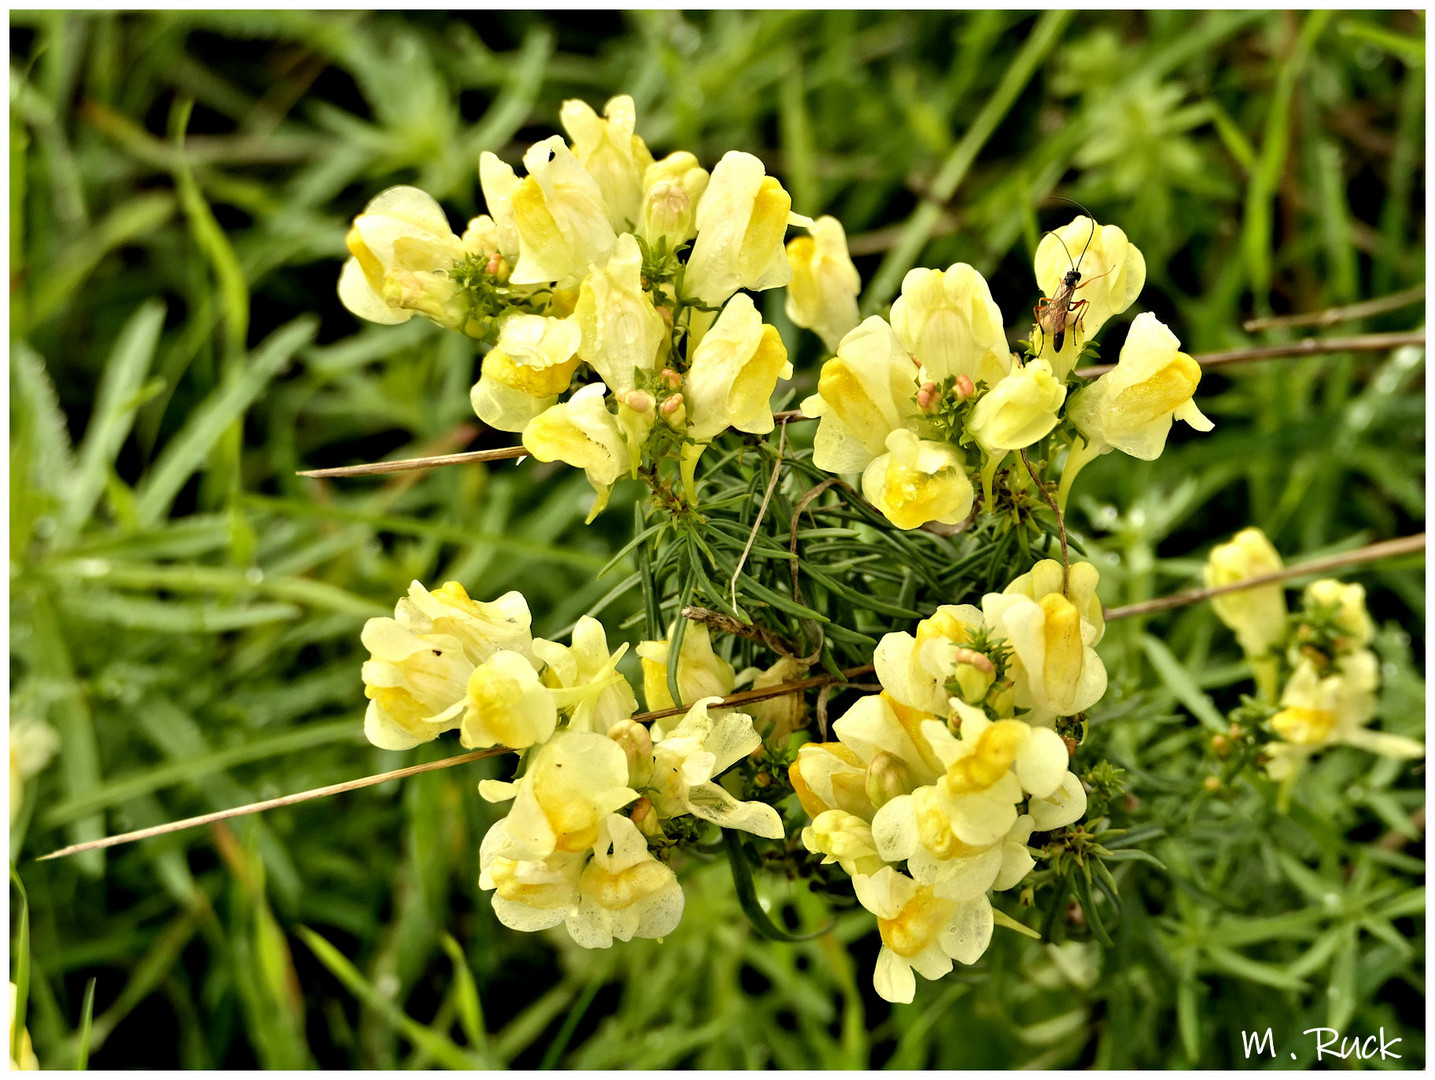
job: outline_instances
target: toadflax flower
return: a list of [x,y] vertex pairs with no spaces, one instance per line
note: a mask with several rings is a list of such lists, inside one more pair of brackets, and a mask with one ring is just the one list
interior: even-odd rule
[[361,670],[369,703],[364,732],[371,743],[385,749],[406,750],[460,726],[467,703],[469,678],[477,666],[503,649],[527,656],[531,651],[530,616],[524,597],[515,590],[487,603],[472,600],[458,582],[449,582],[431,593],[417,580],[397,603],[394,618],[373,618],[365,624],[360,638],[371,656]]
[[945,271],[922,268],[910,270],[902,282],[901,295],[892,303],[891,327],[904,348],[925,368],[931,378],[939,382],[950,376],[965,376],[975,385],[996,386],[1011,369],[1012,361],[1000,311],[983,276],[967,263],[955,263]]
[[830,351],[835,351],[844,336],[859,323],[857,298],[860,291],[860,278],[848,251],[845,230],[836,218],[826,215],[816,219],[808,229],[808,235],[797,237],[787,243],[787,256],[793,270],[785,306],[786,313],[795,325],[815,331]]
[[728,301],[693,353],[683,392],[689,416],[689,435],[698,442],[708,441],[729,427],[761,435],[774,429],[770,400],[778,379],[791,377],[792,369],[778,329],[763,322],[750,297],[740,293]]
[[582,283],[572,319],[581,332],[581,354],[615,395],[634,390],[636,378],[654,376],[669,338],[669,330],[642,284],[642,255],[634,236],[625,233],[619,238],[606,267],[587,276]]
[[1280,739],[1265,748],[1270,757],[1266,771],[1277,780],[1292,775],[1312,755],[1335,744],[1346,744],[1378,754],[1398,758],[1423,758],[1424,744],[1408,737],[1369,730],[1368,725],[1375,712],[1380,667],[1374,653],[1360,647],[1335,659],[1328,674],[1322,675],[1312,660],[1304,658],[1296,667],[1281,695],[1281,709],[1270,720],[1271,729]]
[[636,113],[633,99],[628,95],[618,95],[606,102],[603,119],[584,101],[573,99],[563,102],[559,118],[572,141],[574,155],[587,173],[597,182],[613,231],[620,233],[640,219],[644,176],[653,159],[643,140],[635,134]]
[[1114,448],[1146,461],[1160,457],[1173,421],[1180,419],[1199,431],[1210,431],[1214,424],[1199,410],[1192,397],[1200,379],[1200,366],[1181,350],[1175,335],[1151,313],[1143,313],[1134,319],[1115,368],[1074,396],[1068,413],[1087,443],[1082,447],[1072,446],[1059,489],[1062,506],[1077,473],[1089,460]]
[[609,948],[614,940],[629,941],[635,937],[660,939],[676,929],[684,908],[683,891],[674,871],[651,855],[645,838],[629,818],[614,814],[604,819],[592,858],[582,872],[577,888],[577,902],[565,918],[565,926],[575,943],[587,948]]
[[519,258],[510,278],[515,285],[554,282],[560,289],[574,286],[591,271],[603,267],[617,240],[599,184],[584,168],[559,135],[534,144],[523,156],[528,175],[513,188],[509,200],[519,241]]
[[559,731],[535,751],[523,776],[517,782],[481,781],[480,794],[490,802],[514,801],[504,823],[505,837],[497,852],[507,857],[531,861],[544,860],[555,852],[583,853],[597,842],[603,818],[635,800],[639,794],[628,786],[628,763],[621,747],[606,736],[587,732]]
[[1042,335],[1040,356],[1049,361],[1057,378],[1065,382],[1087,340],[1095,335],[1108,319],[1125,311],[1139,294],[1146,281],[1145,257],[1116,225],[1098,226],[1087,216],[1078,216],[1070,224],[1046,234],[1038,245],[1034,260],[1035,278],[1044,298],[1056,298],[1068,273],[1075,268],[1082,276],[1071,302],[1086,302],[1074,315],[1079,321],[1066,336],[1059,353],[1050,335]]
[[471,404],[481,420],[498,430],[520,432],[537,416],[556,403],[560,394],[567,390],[579,362],[578,351],[583,338],[576,318],[559,318],[515,312],[504,319],[495,345],[483,359],[480,378],[471,391]]
[[672,729],[663,728],[658,720],[652,729],[654,742],[651,802],[660,819],[689,814],[727,829],[736,829],[779,840],[786,834],[777,811],[763,802],[741,802],[712,780],[763,744],[748,715],[726,711],[714,716],[708,710],[722,699],[710,696],[696,702]]
[[[700,698],[726,696],[735,686],[735,674],[732,666],[713,652],[708,627],[704,623],[689,622],[684,631],[679,655],[676,680],[683,705],[688,705]],[[668,685],[668,673],[672,641],[676,627],[674,623],[664,641],[646,641],[639,644],[636,651],[642,662],[645,700],[649,709],[657,710],[675,707]]]
[[966,473],[963,454],[949,443],[924,440],[905,428],[897,428],[887,436],[888,452],[874,459],[863,472],[862,493],[889,520],[900,529],[915,529],[930,521],[959,524],[971,513],[975,491]]
[[696,236],[683,279],[682,295],[716,308],[740,289],[759,291],[787,285],[793,275],[783,244],[791,207],[791,198],[776,179],[766,175],[762,162],[750,154],[729,150],[713,170],[696,211]]
[[[1257,684],[1269,701],[1277,694],[1279,673],[1278,662],[1270,654],[1285,637],[1286,604],[1281,583],[1273,583],[1212,596],[1211,606],[1222,622],[1234,632],[1255,673]],[[1207,587],[1228,585],[1279,571],[1283,565],[1280,556],[1259,528],[1247,527],[1228,541],[1213,548],[1204,567],[1204,580]]]
[[627,679],[615,669],[627,650],[627,642],[610,654],[603,625],[591,616],[582,616],[574,625],[570,647],[542,639],[533,639],[533,653],[545,666],[541,676],[559,709],[567,716],[566,730],[605,733],[618,722],[629,719],[638,708],[637,700]]
[[540,461],[560,460],[574,467],[583,469],[598,496],[586,520],[591,522],[606,505],[613,485],[631,466],[630,452],[617,419],[605,406],[606,387],[601,383],[591,383],[582,388],[566,401],[553,405],[536,417],[523,430],[522,441],[526,450]]
[[454,264],[471,254],[486,254],[493,235],[489,218],[475,218],[462,239],[453,233],[442,208],[432,197],[415,187],[395,186],[376,195],[354,221],[346,240],[351,256],[342,269],[338,288],[340,299],[351,312],[368,321],[384,324],[400,324],[420,313],[451,329],[462,329],[467,319],[467,307],[456,299],[456,288],[447,276]]
[[1049,725],[1055,717],[1073,715],[1091,707],[1104,695],[1107,683],[1105,668],[1094,649],[1105,629],[1095,592],[1099,573],[1092,564],[1080,562],[1071,564],[1065,592],[1062,587],[1062,566],[1054,560],[1042,560],[1027,574],[1013,581],[1001,594],[986,594],[982,607],[986,623],[1006,639],[1013,651],[1009,666],[1016,707],[1029,709],[1028,722]]

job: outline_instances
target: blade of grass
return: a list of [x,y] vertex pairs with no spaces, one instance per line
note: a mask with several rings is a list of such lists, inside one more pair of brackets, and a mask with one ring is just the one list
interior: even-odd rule
[[373,987],[351,963],[332,944],[307,926],[296,926],[295,931],[317,958],[355,997],[378,1013],[385,1022],[415,1046],[422,1049],[447,1068],[470,1071],[478,1065],[474,1058],[444,1036],[413,1020],[396,1003]]
[[276,374],[315,333],[319,321],[313,316],[302,316],[275,331],[251,354],[247,363],[229,377],[192,413],[182,429],[168,444],[139,487],[137,499],[139,517],[143,525],[152,526],[162,518],[189,477],[199,468],[229,425],[240,417],[265,389]]

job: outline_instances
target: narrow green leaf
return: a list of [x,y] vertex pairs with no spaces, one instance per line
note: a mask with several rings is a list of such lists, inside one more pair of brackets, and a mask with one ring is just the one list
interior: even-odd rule
[[378,1013],[385,1023],[398,1032],[416,1047],[423,1050],[449,1069],[468,1070],[477,1067],[474,1059],[446,1037],[414,1021],[389,997],[381,993],[366,981],[357,969],[328,941],[307,926],[296,926],[294,930],[319,960],[354,996]]
[[88,1067],[95,995],[97,979],[93,977],[87,981],[83,998],[75,1070],[86,1071]]
[[201,466],[223,433],[263,392],[273,378],[303,345],[311,339],[319,322],[314,316],[303,316],[276,330],[251,354],[247,363],[234,371],[191,414],[181,431],[168,442],[152,470],[146,475],[139,488],[137,499],[140,519],[143,525],[154,525],[162,518],[189,477]]

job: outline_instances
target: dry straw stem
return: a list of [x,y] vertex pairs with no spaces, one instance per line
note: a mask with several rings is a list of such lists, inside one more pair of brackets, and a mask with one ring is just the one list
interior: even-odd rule
[[1203,588],[1115,608],[1105,609],[1105,621],[1148,614],[1201,602],[1214,596],[1248,589],[1293,578],[1328,572],[1379,559],[1423,551],[1425,547],[1425,533],[1414,535],[1373,544],[1348,552],[1287,567],[1279,571],[1249,578],[1232,584]]
[[1328,326],[1398,309],[1423,300],[1426,294],[1426,287],[1422,284],[1396,293],[1350,305],[1330,308],[1320,311],[1244,321],[1243,328],[1246,332],[1307,326]]
[[[1348,352],[1385,351],[1404,346],[1425,346],[1426,338],[1423,331],[1359,335],[1345,338],[1310,338],[1297,342],[1204,354],[1194,357],[1203,369],[1215,368],[1270,359]],[[1080,369],[1075,374],[1084,377],[1095,377],[1114,369],[1115,364],[1103,364]]]
[[[1380,351],[1408,345],[1425,346],[1425,333],[1417,331],[1327,339],[1308,339],[1298,342],[1199,355],[1194,358],[1204,369],[1269,359],[1345,352]],[[378,475],[462,464],[528,457],[528,452],[522,445],[494,449],[321,469],[299,471],[296,475],[313,478],[330,478]],[[802,422],[814,419],[797,410],[786,410],[772,414],[776,423]],[[1076,374],[1083,377],[1095,377],[1113,369],[1115,365],[1107,364],[1079,369]],[[1320,317],[1325,313],[1316,313],[1312,318]]]

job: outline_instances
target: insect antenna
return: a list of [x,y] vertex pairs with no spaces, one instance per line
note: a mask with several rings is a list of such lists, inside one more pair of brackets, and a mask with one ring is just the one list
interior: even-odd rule
[[1056,238],[1068,255],[1069,264],[1073,270],[1076,268],[1076,262],[1071,257],[1069,249],[1060,235],[1053,230],[1047,230],[1044,235],[1050,235]]
[[1079,265],[1089,247],[1094,235],[1095,224],[1094,217],[1088,209],[1082,204],[1068,198],[1053,195],[1049,197],[1058,201],[1066,202],[1077,207],[1083,211],[1091,223],[1091,229],[1081,257],[1077,261],[1076,266],[1079,270]]

